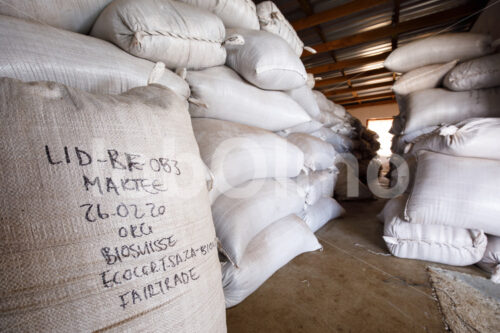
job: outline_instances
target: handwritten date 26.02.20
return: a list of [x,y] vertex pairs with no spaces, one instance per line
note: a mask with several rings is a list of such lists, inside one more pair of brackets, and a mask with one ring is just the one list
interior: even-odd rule
[[135,204],[127,204],[121,203],[110,211],[106,211],[100,204],[93,204],[89,203],[80,205],[80,207],[85,209],[85,220],[89,222],[96,222],[99,220],[105,220],[112,217],[141,219],[146,218],[158,218],[165,214],[166,210],[165,205],[159,205],[152,203],[146,203],[141,207]]

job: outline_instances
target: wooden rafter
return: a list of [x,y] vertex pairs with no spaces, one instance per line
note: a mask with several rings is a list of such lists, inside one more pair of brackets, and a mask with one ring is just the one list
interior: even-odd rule
[[357,86],[345,88],[329,91],[325,93],[325,96],[330,97],[347,93],[350,93],[354,91],[358,93],[365,90],[378,88],[385,87],[391,87],[393,83],[392,79],[391,81],[367,85]]
[[343,5],[324,11],[320,13],[310,15],[305,18],[292,22],[292,25],[296,31],[303,30],[336,19],[347,16],[354,13],[359,12],[363,10],[368,9],[381,4],[390,2],[390,0],[355,0]]
[[338,104],[342,104],[360,102],[376,100],[381,99],[395,98],[395,97],[393,93],[382,93],[384,94],[379,94],[367,96],[364,96],[356,98],[351,98],[337,99],[333,101]]
[[395,104],[397,103],[396,100],[392,99],[388,99],[390,100],[373,101],[369,102],[365,102],[353,104],[348,104],[343,106],[347,109],[348,109],[364,107],[371,106],[384,105],[391,104]]
[[473,1],[464,5],[451,9],[408,21],[402,22],[394,26],[391,25],[372,30],[320,44],[312,46],[319,53],[328,52],[328,51],[351,46],[394,36],[427,27],[443,24],[454,21],[481,8],[484,3],[481,1]]
[[338,70],[347,68],[355,66],[359,66],[381,61],[385,60],[390,53],[391,52],[387,52],[374,56],[357,58],[340,61],[333,63],[312,67],[307,69],[307,73],[318,74]]
[[322,87],[329,86],[341,83],[344,83],[350,80],[358,78],[363,78],[375,75],[390,73],[392,73],[391,72],[384,68],[379,68],[381,69],[372,70],[361,73],[351,74],[344,77],[338,77],[322,80],[320,80],[316,81],[315,86],[318,87]]
[[[393,3],[394,1],[393,7],[392,26],[395,27],[399,24],[400,6],[400,0],[394,0]],[[398,37],[395,33],[395,35],[391,36],[391,47],[394,51],[397,47]]]

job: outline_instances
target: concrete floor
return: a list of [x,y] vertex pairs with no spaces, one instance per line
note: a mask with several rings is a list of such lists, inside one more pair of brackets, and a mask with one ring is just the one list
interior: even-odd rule
[[401,259],[390,256],[381,237],[383,226],[375,217],[383,209],[384,201],[341,203],[347,209],[347,217],[330,222],[316,234],[325,249],[321,252],[307,253],[299,256],[272,276],[266,283],[239,305],[227,311],[228,332],[414,332],[444,332],[445,327],[438,305],[433,295],[426,267],[433,266],[484,276],[483,272],[474,267],[460,268],[414,260]]

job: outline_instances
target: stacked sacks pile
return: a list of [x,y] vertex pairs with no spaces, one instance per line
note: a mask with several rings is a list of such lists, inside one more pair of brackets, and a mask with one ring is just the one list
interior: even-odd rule
[[[496,116],[494,104],[498,97],[497,86],[499,85],[498,80],[499,54],[490,54],[495,51],[490,37],[485,35],[469,33],[451,33],[436,36],[416,41],[395,50],[386,60],[384,64],[390,70],[404,73],[393,86],[401,113],[395,117],[391,132],[394,136],[392,150],[396,154],[402,155],[407,144],[422,135],[436,130],[438,125],[445,124],[453,124],[468,118]],[[458,78],[466,89],[459,88]]]
[[0,52],[0,76],[12,77],[25,81],[53,81],[86,91],[95,93],[118,94],[135,87],[142,86],[152,83],[158,83],[166,86],[185,98],[189,96],[189,87],[184,80],[166,68],[164,64],[137,58],[124,52],[117,47],[107,42],[88,36],[12,17],[1,16],[0,25],[0,41],[2,45]]
[[[2,148],[2,182],[9,195],[3,195],[0,216],[9,232],[3,233],[2,244],[11,244],[8,250],[2,249],[3,267],[0,277],[4,291],[0,306],[3,312],[0,331],[53,331],[57,332],[114,330],[119,331],[173,331],[178,330],[220,332],[226,331],[221,269],[216,249],[217,243],[206,186],[205,169],[193,132],[188,108],[189,86],[183,79],[168,69],[183,66],[202,68],[225,62],[225,52],[222,46],[225,32],[217,17],[207,12],[210,28],[195,28],[201,13],[193,8],[193,16],[179,17],[187,9],[165,0],[155,11],[166,20],[149,19],[159,2],[142,1],[139,9],[131,1],[116,1],[106,8],[92,30],[92,25],[109,1],[68,0],[37,1],[2,1],[0,8],[1,15],[23,15],[35,21],[27,21],[22,17],[1,16],[0,25],[0,92],[0,109],[2,113]],[[83,34],[91,31],[96,36],[108,39],[117,45]],[[192,52],[210,52],[212,56],[198,57]],[[171,43],[175,43],[175,51],[163,52]],[[21,160],[29,166],[20,171]],[[117,13],[123,14],[120,20],[115,19]],[[165,38],[155,35],[160,30]]]
[[261,30],[276,34],[286,40],[291,47],[299,57],[302,55],[304,49],[312,53],[316,53],[316,51],[310,47],[304,46],[304,44],[297,34],[293,27],[284,16],[276,5],[271,1],[262,1],[257,6],[257,13]]
[[[338,199],[343,200],[368,199],[373,197],[367,186],[367,171],[370,161],[377,156],[377,152],[380,148],[380,144],[378,141],[378,135],[364,127],[358,119],[353,117],[340,105],[336,104],[330,100],[320,91],[314,90],[313,93],[318,106],[320,110],[320,115],[316,120],[323,126],[311,134],[333,145],[335,149],[340,155],[336,161],[336,165],[339,171],[338,181],[335,188],[335,195]],[[354,194],[349,189],[351,184],[354,188]]]
[[[454,265],[467,265],[479,262],[485,253],[487,241],[485,234],[492,238],[500,236],[500,228],[495,221],[500,211],[497,204],[500,199],[497,189],[500,183],[497,175],[500,165],[500,116],[500,53],[492,54],[496,49],[488,36],[468,33],[457,33],[432,37],[414,42],[397,49],[387,58],[385,64],[388,69],[404,73],[392,88],[398,95],[400,114],[396,119],[393,128],[395,135],[393,152],[403,156],[410,164],[409,176],[393,173],[394,178],[410,177],[410,185],[407,195],[391,200],[381,216],[386,224],[384,238],[392,254],[400,257],[428,260]],[[495,244],[484,257],[484,263],[495,264]]]
[[378,134],[375,132],[370,130],[362,125],[358,119],[354,119],[353,123],[353,127],[356,128],[356,133],[360,133],[358,135],[353,141],[357,142],[356,147],[352,152],[358,161],[359,167],[359,175],[360,179],[363,183],[367,184],[367,172],[369,163],[377,156],[377,152],[380,148],[380,144],[378,140]]
[[[263,3],[259,5],[259,17],[252,1],[235,1],[232,6],[248,17],[229,23],[223,18],[226,30],[223,45],[227,56],[224,64],[203,69],[189,70],[184,74],[191,90],[190,109],[195,135],[199,145],[202,157],[210,172],[210,196],[216,232],[221,244],[219,249],[223,255],[223,285],[227,308],[236,305],[252,293],[276,271],[299,254],[322,248],[313,233],[324,224],[342,213],[341,207],[331,198],[335,181],[334,162],[336,153],[331,145],[307,134],[323,126],[313,119],[320,115],[311,89],[307,85],[307,76],[296,46],[303,45],[289,29],[289,24],[273,4]],[[203,7],[200,1],[183,1]],[[270,12],[261,6],[272,6]],[[258,22],[255,26],[243,22]]]
[[[81,32],[91,32],[92,37],[10,17],[1,17],[0,38],[4,47],[0,50],[0,60],[7,66],[0,66],[0,75],[31,81],[54,81],[93,93],[118,94],[135,87],[155,83],[167,86],[189,103],[189,111],[202,158],[210,170],[211,201],[217,236],[221,239],[222,249],[229,261],[223,264],[223,280],[227,306],[235,305],[251,293],[278,269],[298,254],[321,248],[312,231],[340,213],[341,209],[329,197],[336,177],[329,162],[320,161],[314,170],[323,173],[312,181],[322,186],[311,186],[299,176],[304,169],[304,153],[296,146],[273,132],[311,132],[322,126],[311,119],[318,108],[305,103],[315,100],[310,89],[306,89],[307,75],[299,58],[280,32],[261,31],[255,5],[251,1],[147,0],[139,2],[130,0],[98,1],[90,9],[87,1],[75,0],[54,4],[54,8],[79,8],[75,14],[86,18],[70,23],[53,19],[45,6],[21,2],[25,13],[37,13],[33,16],[37,21]],[[10,6],[1,4],[0,13],[11,15]],[[213,318],[218,324],[221,320],[219,308],[215,308]],[[311,209],[321,201],[326,210]],[[174,152],[189,158],[190,152],[180,150]],[[170,164],[163,166],[172,170],[177,166]],[[210,288],[215,294],[219,289],[215,285]],[[203,326],[202,319],[192,324]],[[326,148],[327,154],[334,155],[334,151]],[[281,18],[275,24],[285,24]],[[206,324],[209,330],[216,324]],[[167,146],[176,144],[167,141]]]

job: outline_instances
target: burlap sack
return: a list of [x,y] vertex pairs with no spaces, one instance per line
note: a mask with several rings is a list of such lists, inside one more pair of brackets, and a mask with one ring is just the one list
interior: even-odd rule
[[226,59],[226,51],[222,44],[225,37],[225,30],[223,22],[214,14],[206,10],[172,0],[114,0],[101,14],[92,28],[91,35],[112,42],[127,52],[138,57],[155,62],[162,61],[170,70],[179,68],[198,69],[223,65]]
[[48,25],[63,29],[85,34],[87,34],[100,13],[113,0],[45,0],[41,1],[25,0],[2,0],[0,3],[0,14],[21,18]]
[[221,18],[226,28],[239,28],[259,30],[259,22],[256,11],[256,6],[252,0],[177,0],[191,5],[209,10]]
[[15,18],[0,15],[0,77],[10,77],[25,81],[52,81],[93,93],[119,94],[136,87],[154,83],[162,84],[184,97],[188,98],[190,94],[189,87],[184,79],[169,70],[161,63],[155,63],[130,55],[108,42],[91,37]]
[[0,84],[1,141],[0,156],[2,193],[0,201],[0,286],[0,331],[39,332],[66,332],[95,331],[218,332],[225,331],[225,312],[215,234],[207,195],[204,170],[190,122],[187,102],[168,89],[158,85],[136,88],[121,95],[94,95],[54,83],[23,83],[14,79],[2,78]]

